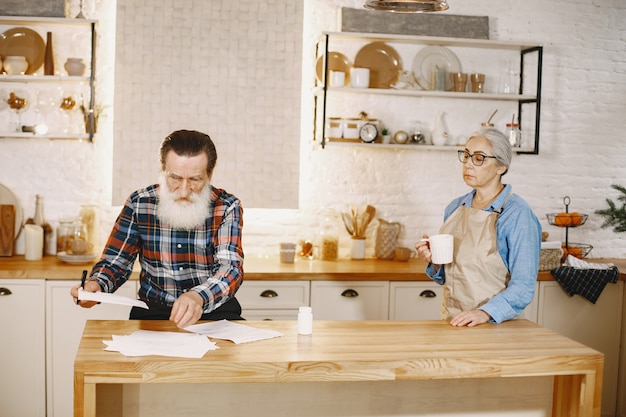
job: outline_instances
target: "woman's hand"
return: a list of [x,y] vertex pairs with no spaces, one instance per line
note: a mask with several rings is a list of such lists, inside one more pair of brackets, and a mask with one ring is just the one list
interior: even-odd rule
[[428,235],[423,235],[423,239],[416,243],[415,246],[418,258],[423,260],[429,263],[432,261],[432,255],[431,250],[430,252],[429,242],[424,239],[428,239]]
[[471,310],[462,312],[453,317],[450,323],[453,326],[465,326],[472,327],[481,324],[486,323],[491,317],[488,313],[482,310]]

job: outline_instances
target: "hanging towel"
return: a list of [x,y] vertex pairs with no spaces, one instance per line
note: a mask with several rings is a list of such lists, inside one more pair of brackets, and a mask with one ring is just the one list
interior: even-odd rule
[[564,265],[554,269],[551,272],[555,279],[570,296],[578,294],[595,304],[600,295],[607,283],[616,283],[619,277],[619,272],[617,267],[611,263],[590,263],[568,255]]

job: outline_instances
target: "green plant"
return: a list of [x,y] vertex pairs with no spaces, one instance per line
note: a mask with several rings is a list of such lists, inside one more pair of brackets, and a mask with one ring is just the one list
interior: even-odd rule
[[387,128],[383,128],[381,133],[382,133],[383,136],[385,136],[389,134],[389,132]]
[[616,199],[623,204],[619,208],[616,203],[610,199],[606,198],[608,208],[594,211],[595,213],[604,217],[604,223],[600,226],[603,228],[612,227],[615,233],[619,233],[626,232],[626,187],[614,184],[611,187],[622,194]]

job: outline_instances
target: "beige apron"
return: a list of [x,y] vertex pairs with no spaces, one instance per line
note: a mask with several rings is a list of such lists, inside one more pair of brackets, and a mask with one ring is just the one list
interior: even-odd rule
[[510,277],[509,273],[498,251],[497,244],[496,224],[500,210],[492,212],[471,208],[461,205],[452,214],[442,226],[440,232],[454,235],[454,255],[453,262],[445,266],[445,281],[443,298],[441,308],[441,319],[449,320],[462,311],[468,311],[477,309],[506,288]]

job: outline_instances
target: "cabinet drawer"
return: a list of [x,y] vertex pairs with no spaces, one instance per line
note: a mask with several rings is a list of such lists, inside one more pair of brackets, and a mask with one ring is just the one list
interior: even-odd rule
[[314,320],[387,320],[388,316],[389,296],[389,283],[385,281],[312,281],[311,286],[311,303]]
[[244,281],[236,294],[236,297],[241,305],[243,310],[258,309],[296,309],[301,306],[308,306],[310,290],[309,287],[309,281]]
[[389,318],[392,320],[440,320],[440,309],[443,292],[443,286],[432,282],[390,282],[390,307]]
[[242,315],[246,320],[259,321],[271,321],[275,320],[280,321],[286,321],[297,320],[299,309],[270,310],[272,309],[242,309]]

